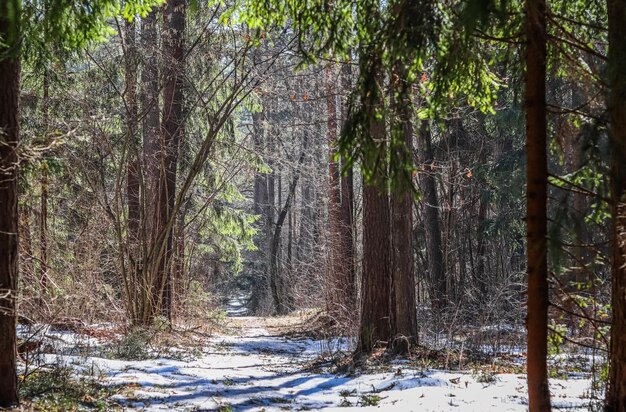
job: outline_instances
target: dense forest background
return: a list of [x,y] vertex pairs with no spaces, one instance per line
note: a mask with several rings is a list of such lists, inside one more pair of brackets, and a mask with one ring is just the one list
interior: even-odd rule
[[[102,2],[112,6],[91,22],[99,10],[85,11],[71,1],[20,1],[23,16],[12,20],[9,6],[0,7],[1,128],[9,117],[9,64],[19,63],[19,140],[3,134],[2,173],[15,181],[19,210],[6,211],[7,197],[3,197],[3,222],[14,220],[19,240],[19,276],[17,313],[7,305],[4,316],[25,323],[110,322],[136,328],[161,323],[201,323],[219,315],[219,307],[231,297],[243,297],[251,313],[264,317],[320,308],[326,334],[358,337],[357,353],[370,353],[379,343],[403,354],[415,343],[437,348],[457,346],[486,351],[528,347],[529,381],[538,376],[536,393],[530,384],[531,410],[546,410],[547,371],[530,365],[566,348],[599,356],[597,379],[610,382],[608,410],[625,410],[624,349],[615,344],[624,330],[623,205],[625,157],[622,28],[626,22],[624,1],[490,1],[306,2],[205,2],[168,0],[163,4]],[[0,247],[9,251],[9,232],[4,230]],[[10,27],[21,26],[20,41]]]

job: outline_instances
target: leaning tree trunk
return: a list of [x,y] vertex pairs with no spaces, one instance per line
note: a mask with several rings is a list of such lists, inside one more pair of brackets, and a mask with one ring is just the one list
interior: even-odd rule
[[286,280],[279,278],[281,276],[278,257],[280,245],[280,239],[284,222],[291,208],[300,174],[297,170],[290,185],[287,198],[278,216],[270,247],[270,284],[275,312],[277,315],[284,315],[293,309],[289,301],[290,299],[285,294],[285,288],[281,287]]
[[[300,178],[302,167],[308,147],[306,136],[303,142],[303,149],[299,157],[294,174],[288,188],[288,193],[285,202],[280,211],[276,221],[275,226],[270,245],[270,263],[269,267],[270,273],[270,287],[272,295],[275,313],[279,315],[283,315],[288,313],[293,309],[290,297],[289,298],[285,284],[285,280],[281,278],[280,267],[278,257],[280,249],[280,240],[283,226],[286,218],[292,206],[294,199],[297,186]],[[279,182],[279,194],[281,185]],[[279,205],[281,202],[279,195]]]
[[[7,3],[0,7],[0,66],[0,265],[0,407],[10,407],[18,403],[17,384],[16,351],[17,288],[18,282],[18,232],[17,161],[17,151],[19,136],[19,89],[20,63],[15,46],[19,43],[16,24],[6,18]],[[19,10],[19,1],[8,2]],[[8,48],[3,44],[8,44]]]
[[613,238],[612,297],[612,326],[611,330],[609,378],[606,402],[607,412],[626,412],[626,80],[623,76],[626,72],[626,0],[608,0],[609,30],[609,82],[610,90],[609,101],[610,125],[609,129],[612,147],[612,192]]
[[551,410],[546,358],[547,354],[547,338],[549,298],[548,292],[547,245],[547,154],[546,101],[545,95],[546,77],[546,7],[545,0],[526,0],[526,64],[525,93],[527,169],[527,257],[528,289],[527,320],[528,342],[527,359],[529,408],[531,412]]

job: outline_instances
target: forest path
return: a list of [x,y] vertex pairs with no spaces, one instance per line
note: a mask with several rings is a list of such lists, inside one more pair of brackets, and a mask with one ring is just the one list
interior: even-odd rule
[[149,410],[240,411],[255,410],[316,409],[326,406],[336,406],[337,394],[332,391],[322,394],[346,380],[333,375],[307,372],[306,364],[322,353],[328,353],[331,342],[311,340],[284,334],[301,325],[305,318],[299,316],[269,317],[243,316],[247,313],[239,301],[233,300],[228,303],[225,309],[229,315],[222,333],[210,337],[196,358],[188,361],[163,358],[150,361],[125,362],[125,366],[109,364],[109,382],[129,386],[128,392],[113,396],[126,408]]
[[[311,361],[328,358],[347,348],[346,342],[307,339],[289,332],[299,329],[308,318],[298,316],[276,317],[250,317],[238,304],[227,306],[229,314],[224,331],[207,338],[205,334],[195,348],[179,348],[181,357],[170,356],[138,361],[126,361],[96,358],[87,359],[103,372],[108,383],[121,385],[125,389],[111,398],[124,408],[151,411],[234,411],[333,410],[342,411],[353,408],[360,410],[433,411],[523,411],[527,409],[525,374],[499,374],[485,381],[484,377],[465,371],[447,371],[429,370],[427,366],[400,359],[369,374],[337,375]],[[567,380],[550,380],[555,409],[588,410],[589,379],[571,378]]]

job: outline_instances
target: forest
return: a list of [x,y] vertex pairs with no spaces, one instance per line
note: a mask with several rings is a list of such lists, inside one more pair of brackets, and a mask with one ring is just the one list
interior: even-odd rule
[[556,410],[626,412],[626,0],[1,0],[0,5],[0,410],[68,411],[97,410],[255,411],[360,409],[411,411],[545,411]]

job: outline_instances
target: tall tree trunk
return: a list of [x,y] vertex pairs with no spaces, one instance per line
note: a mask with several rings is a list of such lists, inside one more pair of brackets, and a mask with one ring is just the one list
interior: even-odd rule
[[[259,215],[263,214],[264,207],[267,202],[267,197],[266,174],[256,171],[254,179],[254,202],[253,206],[255,214]],[[263,120],[263,112],[257,112],[252,115],[253,123],[253,132],[252,136],[255,153],[260,157],[264,151],[263,138],[263,128],[262,124]]]
[[185,280],[185,247],[186,243],[185,228],[185,219],[187,212],[187,208],[185,207],[178,217],[175,225],[174,234],[174,240],[171,276],[172,276],[172,288],[171,292],[174,300],[180,302],[177,298],[179,299],[186,295],[184,290]]
[[609,103],[610,125],[609,130],[612,147],[612,192],[613,238],[612,297],[612,326],[611,331],[609,378],[606,404],[608,412],[626,412],[626,80],[623,76],[626,72],[626,0],[608,0],[609,32],[609,84],[610,88]]
[[[265,297],[267,292],[267,284],[268,266],[266,266],[268,253],[267,249],[268,243],[266,243],[269,224],[267,216],[268,204],[268,174],[255,171],[254,184],[254,213],[261,217],[257,224],[259,229],[256,240],[258,244],[263,245],[254,253],[253,266],[254,275],[261,286],[253,289],[251,297],[250,305],[251,311],[256,311],[261,308],[261,304]],[[252,136],[255,153],[264,160],[263,154],[265,153],[264,134],[263,122],[264,118],[264,111],[252,114],[253,124],[253,132]]]
[[[154,10],[141,20],[141,47],[144,58],[141,74],[141,105],[143,145],[143,167],[141,176],[142,191],[141,226],[143,243],[152,238],[150,217],[154,215],[154,209],[156,198],[156,184],[159,174],[159,129],[160,125],[159,112],[159,90],[157,53],[158,49],[157,26],[157,11]],[[142,254],[146,255],[145,249]]]
[[[40,197],[40,221],[39,243],[40,248],[39,263],[39,281],[41,286],[40,295],[40,306],[44,308],[43,301],[47,289],[48,263],[48,190],[49,181],[47,163],[43,163],[43,167],[41,171],[40,186],[41,190]],[[43,132],[44,134],[43,139],[44,143],[48,143],[49,120],[49,76],[48,69],[44,67],[43,82],[43,99],[42,104]]]
[[[275,228],[276,196],[276,190],[275,186],[276,180],[276,173],[274,161],[271,158],[267,160],[271,170],[265,177],[267,200],[264,210],[265,224],[265,243],[266,247],[265,262],[265,267],[268,271],[267,276],[267,282],[265,286],[270,288],[268,289],[272,292],[272,261],[274,254],[274,252],[272,248]],[[266,148],[268,149],[272,147],[274,142],[271,135],[269,133]],[[274,306],[274,311],[277,308],[275,295],[272,295]]]
[[[478,285],[480,296],[480,302],[486,302],[488,287],[489,282],[487,278],[487,244],[486,229],[490,200],[489,196],[485,192],[484,187],[488,187],[481,178],[480,183],[477,187],[478,191],[478,215],[476,219],[476,266],[472,265],[473,278],[474,283]],[[487,148],[481,147],[478,160],[480,165],[487,165]],[[483,115],[480,119],[481,130],[487,135],[485,128],[485,120]],[[470,237],[469,239],[469,245],[472,245]],[[472,252],[470,249],[470,257]]]
[[157,292],[162,296],[154,298],[161,303],[158,308],[163,316],[171,319],[172,296],[171,291],[171,265],[174,217],[172,215],[175,197],[178,154],[179,146],[184,134],[183,101],[183,89],[185,60],[184,51],[184,40],[186,0],[168,0],[164,10],[163,59],[163,79],[164,79],[160,153],[161,157],[158,190],[159,199],[157,203],[157,234],[160,238],[158,255]]
[[[127,189],[128,227],[129,242],[133,250],[139,240],[140,220],[140,177],[139,148],[137,129],[138,116],[137,93],[137,67],[138,63],[136,41],[135,24],[126,20],[124,30],[125,54],[125,93],[124,97],[126,106],[126,119],[128,146]],[[137,257],[133,254],[130,258],[134,259]]]
[[547,411],[551,409],[547,370],[547,338],[549,298],[548,293],[547,242],[547,154],[546,101],[545,93],[546,81],[546,7],[545,0],[527,0],[525,8],[526,14],[526,62],[525,93],[527,172],[527,256],[528,288],[527,321],[528,340],[527,359],[529,406],[530,412]]
[[285,203],[282,207],[277,219],[270,246],[270,285],[276,314],[281,315],[286,314],[293,309],[290,304],[289,299],[285,294],[284,279],[280,279],[280,271],[278,257],[280,245],[280,239],[283,225],[292,205],[300,175],[302,164],[305,157],[305,152],[307,145],[305,140],[303,145],[303,149],[298,161],[297,167],[294,171],[294,175],[288,189],[288,194]]
[[[346,266],[345,273],[347,277],[346,282],[347,294],[345,303],[348,312],[352,312],[356,310],[356,300],[357,294],[356,285],[354,231],[354,202],[353,171],[351,167],[341,173],[341,211],[339,216],[340,220],[340,237],[339,241],[342,246],[342,262]],[[351,91],[351,68],[350,64],[344,63],[340,71],[342,93],[346,95]],[[348,113],[347,96],[342,103],[342,118],[344,123]],[[342,169],[345,168],[346,159],[342,157],[341,162]]]
[[[411,345],[417,343],[417,330],[415,280],[413,269],[413,239],[412,235],[413,219],[411,188],[411,175],[397,176],[391,195],[392,233],[392,301],[391,348],[397,353],[408,353]],[[392,122],[392,132],[395,136],[392,140],[391,157],[392,161],[399,164],[412,165],[412,145],[413,127],[411,117],[411,107],[408,90],[405,86],[404,68],[398,62],[392,74],[391,96],[393,107],[394,118]]]
[[20,1],[9,1],[0,5],[0,68],[0,131],[0,407],[9,407],[18,404],[17,383],[16,354],[17,289],[18,281],[18,226],[19,218],[18,213],[17,178],[18,167],[17,150],[19,138],[19,90],[20,68],[18,45],[20,41],[17,31],[18,26],[16,21],[8,20],[7,8],[13,5],[13,9],[18,17]]
[[419,181],[422,197],[422,211],[424,218],[426,249],[428,261],[428,271],[430,276],[429,289],[430,300],[434,309],[441,312],[446,306],[449,298],[448,294],[444,260],[439,211],[439,201],[436,189],[436,182],[434,176],[434,159],[431,142],[431,133],[428,121],[423,121],[418,134],[418,157],[420,165]]
[[487,253],[486,246],[487,241],[485,233],[487,218],[487,209],[489,204],[489,200],[485,199],[481,193],[479,196],[479,207],[476,225],[477,232],[476,235],[477,240],[476,263],[476,269],[474,275],[475,281],[479,288],[481,301],[482,303],[487,296],[488,286],[489,282],[486,277],[487,273],[486,268]]
[[363,278],[361,284],[361,318],[357,352],[370,353],[378,342],[387,342],[390,336],[391,259],[391,222],[388,189],[384,184],[386,173],[386,163],[385,125],[384,119],[377,115],[382,103],[381,92],[372,90],[365,102],[370,134],[374,142],[384,142],[379,144],[380,162],[375,173],[376,181],[368,184],[364,183],[363,194]]
[[158,235],[157,212],[159,201],[159,194],[158,189],[160,174],[160,127],[158,65],[157,61],[158,47],[157,24],[157,11],[154,10],[141,20],[141,37],[142,61],[140,98],[141,102],[142,132],[142,167],[139,174],[140,192],[140,258],[140,262],[136,262],[136,272],[130,274],[136,276],[136,284],[135,291],[137,298],[133,323],[144,323],[149,322],[155,311],[158,285],[155,276],[155,265],[154,261],[156,241]]
[[20,267],[22,275],[22,282],[25,283],[36,284],[35,268],[33,263],[34,259],[32,243],[31,226],[30,214],[32,213],[27,204],[20,209],[20,249],[19,253],[21,266]]
[[[124,54],[125,66],[124,70],[125,82],[124,97],[126,114],[127,182],[126,188],[127,210],[127,248],[126,252],[129,264],[130,284],[134,291],[145,286],[140,280],[141,264],[142,257],[140,252],[141,206],[140,200],[141,182],[140,149],[138,130],[137,74],[138,59],[136,41],[136,23],[125,20],[124,25]],[[127,297],[136,303],[137,299],[135,295]],[[137,311],[133,309],[131,314],[135,319]],[[131,303],[130,307],[138,307]]]
[[349,284],[348,275],[345,270],[347,266],[343,260],[345,256],[344,247],[341,236],[341,195],[339,165],[335,158],[337,151],[337,138],[336,91],[334,87],[335,82],[333,66],[329,64],[326,69],[327,130],[328,146],[329,150],[328,157],[328,200],[329,254],[329,264],[327,268],[325,291],[327,312],[332,319],[339,320],[343,317],[344,302],[347,297]]
[[[299,225],[300,229],[296,247],[296,259],[305,267],[311,264],[314,256],[314,245],[316,245],[317,225],[319,218],[319,211],[316,207],[316,188],[313,183],[313,178],[307,174],[304,174],[301,179],[300,202],[300,221]],[[305,156],[305,162],[307,169],[318,163],[317,151],[308,150]],[[303,138],[308,141],[309,137],[309,130],[303,130]]]

